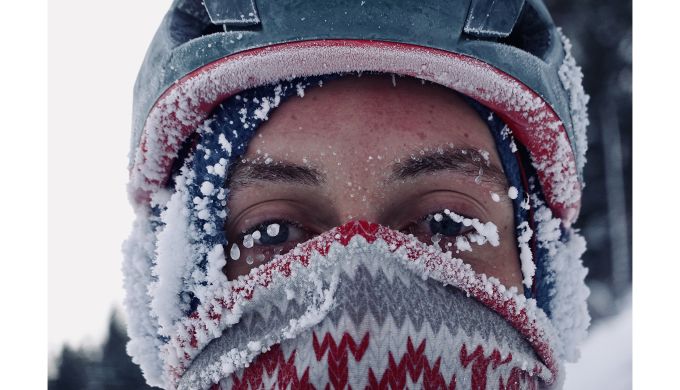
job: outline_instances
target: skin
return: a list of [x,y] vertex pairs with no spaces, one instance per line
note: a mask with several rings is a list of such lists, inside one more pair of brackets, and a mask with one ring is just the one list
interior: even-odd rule
[[[239,244],[241,255],[239,262],[228,260],[224,271],[230,279],[245,274],[275,254],[285,252],[299,243],[350,220],[366,220],[414,235],[423,242],[432,243],[432,217],[445,209],[482,222],[493,222],[498,228],[500,245],[470,243],[472,251],[462,250],[456,246],[456,235],[469,236],[475,230],[447,221],[449,228],[436,244],[443,250],[449,250],[469,264],[477,272],[496,277],[507,286],[521,288],[521,273],[514,230],[512,202],[507,196],[507,187],[491,133],[476,112],[456,94],[447,88],[408,78],[396,78],[396,87],[391,76],[347,76],[307,91],[304,98],[291,98],[274,111],[269,120],[262,125],[232,177],[229,205],[230,212],[225,228],[229,241],[241,243],[245,234],[260,226],[260,235],[266,234],[264,227],[273,222],[289,230],[285,242],[270,246],[257,239],[251,249]],[[283,165],[298,166],[314,172],[321,180],[294,181],[258,176],[254,171]],[[457,156],[464,160],[461,164],[398,171],[400,167],[413,168],[415,160],[428,156],[435,160],[441,156]],[[243,259],[252,255],[252,265]]]

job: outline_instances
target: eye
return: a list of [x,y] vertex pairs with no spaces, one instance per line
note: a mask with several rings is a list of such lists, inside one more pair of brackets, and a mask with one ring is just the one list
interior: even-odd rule
[[231,242],[228,251],[228,261],[224,271],[229,278],[244,274],[254,267],[271,260],[274,256],[288,252],[299,243],[307,240],[314,235],[297,223],[278,219],[276,220],[268,220],[246,229]]
[[288,221],[280,220],[272,220],[261,223],[250,229],[245,233],[243,243],[245,247],[251,247],[255,245],[262,246],[269,246],[282,245],[290,241],[298,241],[305,237],[306,233],[303,228],[296,224]]
[[447,214],[442,212],[440,213],[431,214],[426,217],[426,221],[428,221],[430,232],[432,235],[439,234],[448,237],[454,237],[460,235],[466,228],[461,221],[457,222]]
[[421,241],[430,244],[438,244],[444,250],[452,249],[456,238],[470,233],[474,229],[471,225],[471,219],[465,216],[459,215],[446,209],[430,213],[424,216],[417,221],[412,223],[404,229],[402,231],[413,235]]

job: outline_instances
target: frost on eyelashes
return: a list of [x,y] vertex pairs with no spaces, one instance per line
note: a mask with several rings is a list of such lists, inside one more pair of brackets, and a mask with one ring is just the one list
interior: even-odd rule
[[[457,214],[445,208],[444,214],[456,223],[461,223],[463,226],[468,227],[472,226],[475,230],[474,232],[468,234],[467,238],[470,242],[482,245],[489,243],[494,247],[499,246],[500,243],[498,230],[496,225],[492,222],[481,223],[477,218],[472,219]],[[462,246],[465,247],[465,244],[461,242]],[[460,248],[458,250],[466,250]]]

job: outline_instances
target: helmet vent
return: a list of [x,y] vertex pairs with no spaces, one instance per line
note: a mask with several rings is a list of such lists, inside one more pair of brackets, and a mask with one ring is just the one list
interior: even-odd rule
[[521,13],[511,33],[506,37],[497,39],[497,42],[518,48],[535,56],[543,59],[551,44],[550,26],[549,21],[541,17],[531,4],[525,3]]
[[232,26],[249,26],[261,24],[255,4],[254,0],[232,0],[228,1],[218,0],[204,0],[203,2],[213,24]]
[[[541,13],[537,11],[530,2],[524,2],[514,18],[510,18],[514,21],[513,25],[509,25],[509,16],[513,11],[500,6],[496,6],[497,2],[487,2],[488,7],[480,10],[480,3],[486,3],[483,1],[476,1],[471,8],[462,36],[469,41],[485,41],[494,42],[514,47],[544,60],[551,43],[550,31],[553,23]],[[510,13],[504,17],[498,16],[493,20],[494,14],[501,14],[506,11]],[[477,14],[483,11],[488,13],[484,14],[485,20]]]
[[525,0],[472,0],[464,28],[464,33],[481,38],[496,38],[507,37],[512,30],[516,22],[521,9]]

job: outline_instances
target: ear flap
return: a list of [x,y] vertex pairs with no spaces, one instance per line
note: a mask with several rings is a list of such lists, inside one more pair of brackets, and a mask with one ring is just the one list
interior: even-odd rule
[[504,38],[510,35],[520,15],[525,0],[472,0],[464,28],[464,32],[475,37],[486,38],[496,37],[497,38]]
[[255,0],[204,0],[203,2],[213,24],[231,26],[251,26],[260,24],[260,21],[255,4]]

